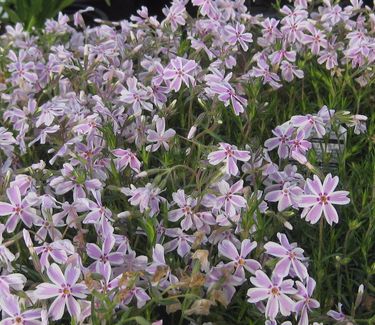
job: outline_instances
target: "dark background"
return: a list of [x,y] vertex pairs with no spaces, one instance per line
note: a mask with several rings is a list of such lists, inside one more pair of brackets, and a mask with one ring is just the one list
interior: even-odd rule
[[[65,10],[70,13],[88,6],[93,6],[95,9],[95,14],[91,13],[85,18],[90,20],[95,17],[115,21],[129,18],[131,14],[136,14],[136,10],[143,6],[148,7],[150,16],[156,15],[159,18],[163,18],[162,9],[171,2],[168,0],[110,0],[111,5],[109,7],[105,0],[76,0],[74,5]],[[276,2],[269,0],[246,0],[245,4],[249,7],[252,14],[256,14],[263,13],[264,15],[271,16],[276,13],[272,6]],[[190,2],[189,3],[186,10],[193,16],[196,14],[197,7],[192,6]],[[370,6],[373,4],[373,0],[365,0],[364,3]],[[346,5],[350,1],[340,1],[340,4]],[[291,4],[287,1],[280,1],[284,4]]]

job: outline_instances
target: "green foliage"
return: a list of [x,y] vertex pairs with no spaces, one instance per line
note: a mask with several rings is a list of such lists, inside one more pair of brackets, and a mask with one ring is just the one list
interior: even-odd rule
[[0,15],[0,19],[4,20],[4,17],[5,12],[8,16],[8,23],[13,23],[22,22],[29,32],[33,26],[38,28],[42,27],[46,19],[56,17],[58,13],[70,5],[75,1],[73,0],[6,0],[2,5],[2,14]]

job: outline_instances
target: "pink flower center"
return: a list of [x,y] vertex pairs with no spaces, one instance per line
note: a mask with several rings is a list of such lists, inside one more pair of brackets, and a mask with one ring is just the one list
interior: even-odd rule
[[15,214],[20,214],[22,212],[22,208],[18,205],[15,205],[17,206],[13,208],[13,212],[17,213]]
[[288,138],[284,135],[279,137],[280,142],[285,143],[287,139]]
[[108,256],[105,254],[101,256],[100,259],[103,263],[106,263],[108,260]]
[[64,296],[69,296],[71,293],[69,286],[65,287],[63,287],[61,291],[61,292],[63,295]]
[[245,265],[245,261],[241,256],[238,260],[238,264],[241,266]]
[[17,316],[15,319],[15,323],[22,324],[23,322],[23,318],[21,316]]
[[271,290],[271,294],[274,296],[276,296],[280,295],[279,288],[277,287],[273,287]]
[[324,205],[328,204],[329,198],[326,193],[322,193],[324,194],[320,194],[318,199],[317,200],[321,203],[319,204],[324,204]]
[[191,212],[191,207],[187,205],[185,205],[182,209],[182,211],[186,214],[191,214],[192,210]]
[[229,158],[230,157],[233,155],[233,151],[230,149],[226,149],[226,154]]

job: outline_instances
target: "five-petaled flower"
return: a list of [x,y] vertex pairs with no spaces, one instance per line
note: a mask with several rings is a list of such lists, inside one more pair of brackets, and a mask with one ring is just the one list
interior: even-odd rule
[[228,25],[225,28],[226,36],[226,40],[227,40],[229,44],[234,45],[237,43],[239,43],[244,51],[246,52],[248,49],[248,45],[245,43],[249,43],[252,42],[252,34],[250,33],[245,33],[245,27],[244,25],[237,22],[235,27]]
[[334,178],[331,174],[327,174],[323,183],[321,181],[315,174],[313,180],[307,178],[305,189],[306,194],[302,195],[299,202],[299,206],[304,208],[302,213],[302,217],[306,217],[306,220],[314,224],[320,219],[323,213],[325,218],[330,225],[338,222],[338,215],[336,210],[333,206],[333,204],[342,205],[348,204],[351,200],[347,197],[349,193],[348,191],[334,191],[338,184],[339,179],[336,175]]
[[81,308],[76,298],[82,299],[86,297],[87,290],[85,284],[77,283],[81,273],[80,269],[69,264],[66,269],[64,275],[57,264],[52,264],[47,270],[47,274],[49,278],[53,283],[43,283],[38,285],[36,289],[35,294],[38,299],[48,299],[56,297],[56,298],[49,307],[49,314],[53,320],[58,320],[62,318],[65,307],[66,306],[69,313],[73,318],[77,319],[81,313]]
[[169,88],[175,90],[176,92],[180,90],[182,83],[183,82],[188,88],[190,83],[193,85],[195,84],[194,73],[198,66],[194,60],[189,60],[179,57],[175,57],[177,58],[171,60],[169,65],[165,68],[164,73],[164,78],[169,84]]
[[261,268],[260,264],[257,260],[246,258],[256,247],[257,245],[256,241],[252,242],[248,239],[243,240],[241,244],[241,249],[239,254],[237,249],[233,243],[225,238],[218,246],[219,254],[231,260],[228,264],[232,266],[235,271],[234,275],[242,279],[245,279],[245,269],[249,272],[254,274],[257,270]]
[[10,215],[6,223],[6,228],[9,233],[14,231],[20,219],[21,219],[26,226],[30,228],[32,225],[35,218],[37,217],[35,211],[25,197],[22,201],[20,190],[17,185],[12,187],[8,188],[6,192],[10,203],[0,202],[0,216]]
[[254,277],[249,278],[251,282],[256,288],[250,288],[247,293],[249,297],[248,302],[255,303],[267,299],[267,302],[265,312],[266,317],[268,317],[272,320],[274,320],[280,311],[283,316],[288,316],[295,309],[295,303],[288,295],[296,294],[296,290],[293,286],[294,282],[293,280],[285,280],[281,277],[274,275],[271,281],[269,278],[262,270],[257,270]]
[[151,145],[146,146],[146,150],[154,152],[154,151],[158,150],[161,145],[163,146],[165,150],[169,150],[169,146],[168,142],[176,133],[173,129],[169,129],[165,131],[165,118],[163,117],[164,118],[157,117],[156,122],[156,131],[152,130],[147,131],[148,135],[147,137],[147,141],[152,142],[156,142]]
[[225,160],[226,166],[226,172],[228,175],[232,175],[236,176],[238,173],[237,160],[243,161],[247,161],[250,159],[250,155],[248,151],[238,150],[236,147],[226,143],[219,143],[220,150],[210,153],[208,156],[209,164],[216,165]]
[[264,245],[267,254],[280,258],[274,269],[274,273],[281,276],[285,277],[289,275],[292,269],[295,273],[301,280],[305,279],[308,275],[306,266],[302,262],[306,260],[303,254],[303,249],[297,247],[295,243],[290,244],[285,234],[278,233],[277,236],[281,244],[273,242],[269,242]]

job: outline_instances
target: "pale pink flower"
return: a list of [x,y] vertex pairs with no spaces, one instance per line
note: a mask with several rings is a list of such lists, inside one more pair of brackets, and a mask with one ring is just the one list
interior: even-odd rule
[[235,28],[230,25],[225,26],[226,38],[227,42],[232,45],[239,43],[244,51],[246,52],[248,49],[248,45],[245,43],[251,43],[252,41],[252,34],[250,33],[245,33],[245,27],[244,25],[237,22]]
[[320,179],[315,174],[313,180],[309,179],[306,180],[306,186],[305,190],[306,194],[302,195],[299,202],[299,206],[305,208],[302,214],[303,217],[307,217],[305,219],[313,224],[317,223],[323,213],[329,225],[333,223],[338,223],[338,216],[337,212],[333,206],[333,204],[344,205],[349,203],[350,199],[346,196],[350,193],[346,191],[334,191],[338,184],[339,180],[337,176],[333,177],[329,173],[322,184]]
[[188,88],[190,84],[195,85],[195,80],[194,75],[196,70],[198,66],[194,60],[189,60],[179,57],[174,58],[170,62],[164,70],[164,80],[168,81],[170,89],[172,89],[177,92],[181,89],[182,81]]
[[146,147],[146,150],[149,151],[153,152],[158,150],[162,144],[165,150],[169,150],[169,146],[168,141],[177,133],[172,129],[165,130],[165,119],[166,118],[162,117],[163,118],[157,117],[156,122],[156,131],[152,130],[147,130],[147,141],[150,142],[155,142],[155,143]]
[[226,143],[219,143],[220,150],[210,153],[208,156],[209,164],[216,165],[223,161],[225,162],[226,166],[226,173],[230,175],[234,175],[234,176],[238,174],[237,160],[244,161],[248,161],[250,158],[249,152],[247,151],[238,150],[236,147]]

